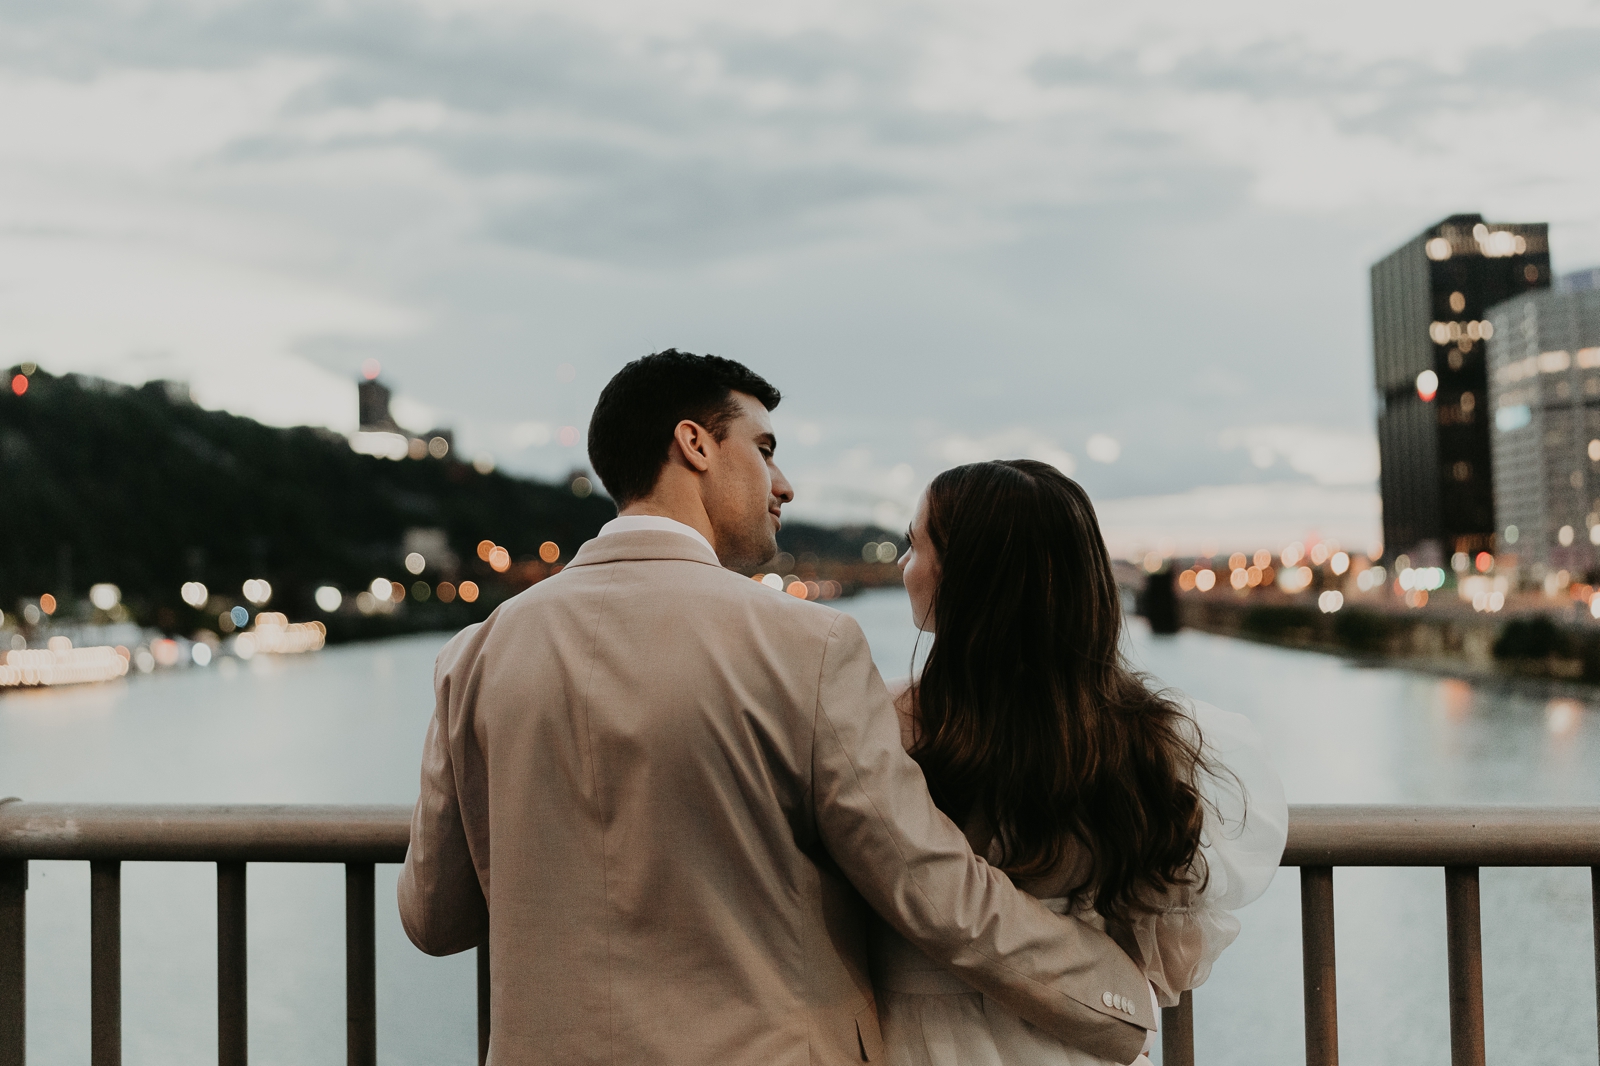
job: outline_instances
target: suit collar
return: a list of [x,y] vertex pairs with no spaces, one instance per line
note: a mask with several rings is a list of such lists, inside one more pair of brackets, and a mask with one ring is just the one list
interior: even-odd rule
[[635,530],[610,533],[593,538],[581,546],[568,567],[595,565],[620,561],[657,560],[681,560],[703,563],[721,568],[721,564],[712,550],[695,539],[676,532],[661,530]]

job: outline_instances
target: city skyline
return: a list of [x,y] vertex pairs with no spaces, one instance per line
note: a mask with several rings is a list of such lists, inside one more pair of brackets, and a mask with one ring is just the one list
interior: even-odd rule
[[1313,531],[1365,548],[1378,529],[1366,269],[1401,237],[1452,211],[1549,219],[1557,273],[1600,263],[1600,213],[1592,196],[1595,11],[1581,4],[1521,13],[1423,4],[1403,15],[1358,4],[1341,27],[1268,5],[1232,4],[1205,13],[1010,4],[979,17],[956,6],[757,12],[718,3],[577,12],[533,5],[294,6],[294,16],[249,1],[217,8],[74,5],[1,15],[8,249],[0,254],[4,359],[125,379],[187,379],[202,403],[270,420],[354,428],[355,380],[365,359],[381,360],[403,426],[453,425],[463,454],[491,453],[504,469],[558,477],[583,458],[559,431],[581,427],[598,387],[623,360],[670,345],[742,358],[787,392],[776,419],[801,518],[903,522],[916,489],[944,464],[1023,453],[1070,467],[1097,500],[1114,546],[1247,547]]

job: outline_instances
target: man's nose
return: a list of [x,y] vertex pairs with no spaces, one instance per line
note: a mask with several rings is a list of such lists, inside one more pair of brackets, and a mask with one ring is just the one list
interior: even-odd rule
[[785,504],[791,502],[794,496],[793,488],[781,470],[774,465],[772,468],[773,474],[771,493],[778,499],[781,504]]

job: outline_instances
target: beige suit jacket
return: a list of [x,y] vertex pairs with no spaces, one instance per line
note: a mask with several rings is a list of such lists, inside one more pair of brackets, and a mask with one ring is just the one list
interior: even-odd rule
[[[491,1063],[779,1066],[877,1061],[882,1050],[866,955],[868,905],[939,964],[1039,1026],[1107,1060],[1131,1062],[1154,1020],[1142,972],[1109,938],[1084,923],[1055,916],[972,853],[962,833],[932,805],[918,766],[902,750],[895,711],[857,624],[843,613],[783,594],[723,569],[708,549],[675,532],[637,530],[592,539],[564,571],[511,600],[446,645],[436,667],[437,710],[429,728],[399,903],[407,934],[424,952],[449,955],[488,940],[491,947]],[[1108,992],[1135,1007],[1130,1013],[1106,1005]]]

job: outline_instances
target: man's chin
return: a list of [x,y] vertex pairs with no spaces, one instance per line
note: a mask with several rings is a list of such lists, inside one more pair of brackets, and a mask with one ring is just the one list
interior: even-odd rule
[[750,542],[737,544],[727,551],[719,554],[719,560],[725,568],[748,576],[752,575],[777,555],[779,550],[776,539],[776,530],[772,530],[763,537],[751,538]]

